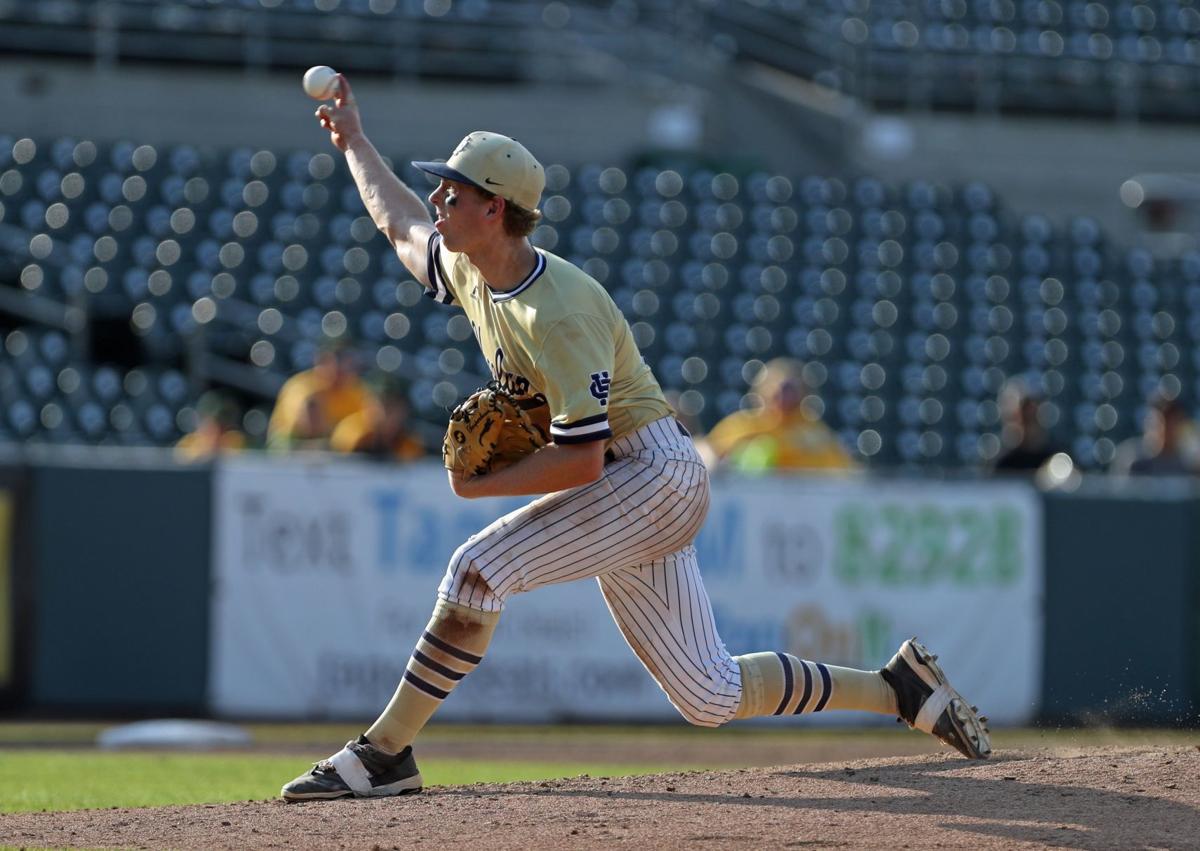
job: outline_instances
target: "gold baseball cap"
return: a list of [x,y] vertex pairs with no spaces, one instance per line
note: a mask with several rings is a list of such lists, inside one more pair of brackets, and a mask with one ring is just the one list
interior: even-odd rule
[[475,131],[464,137],[447,161],[413,161],[412,166],[437,177],[467,183],[492,194],[498,195],[528,211],[536,211],[545,185],[545,173],[541,165],[524,146],[507,136],[487,131]]

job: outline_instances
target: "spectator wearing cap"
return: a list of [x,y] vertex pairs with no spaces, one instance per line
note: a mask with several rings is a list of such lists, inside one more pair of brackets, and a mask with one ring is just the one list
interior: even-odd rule
[[1054,456],[1065,450],[1054,443],[1040,419],[1042,397],[1018,379],[1007,383],[1000,392],[998,399],[1002,428],[1001,434],[1002,448],[991,465],[991,472],[997,474],[1032,475]]
[[330,439],[331,449],[341,453],[365,455],[379,460],[405,462],[416,460],[427,454],[424,443],[410,428],[410,410],[404,386],[394,382],[386,382],[379,390],[380,404],[356,412],[343,419],[335,428]]
[[1137,475],[1194,475],[1197,471],[1194,447],[1195,430],[1188,412],[1178,400],[1159,394],[1150,400],[1144,416],[1142,436],[1121,443],[1111,468],[1116,474]]
[[803,364],[793,359],[777,358],[768,362],[755,378],[751,391],[760,400],[757,406],[730,414],[715,425],[705,440],[706,458],[716,464],[747,472],[774,470],[846,471],[857,469],[858,465],[840,444],[835,433],[803,402],[808,391],[802,375]]
[[332,435],[340,423],[348,417],[375,409],[379,402],[360,376],[358,357],[351,348],[339,341],[319,347],[313,368],[293,375],[280,390],[268,426],[267,446],[272,450],[285,450],[299,448],[327,449]]
[[200,397],[196,405],[197,421],[195,428],[176,442],[175,455],[180,461],[195,462],[210,460],[219,454],[241,451],[246,447],[246,436],[237,428],[241,413],[236,402],[228,396],[216,391],[209,391]]

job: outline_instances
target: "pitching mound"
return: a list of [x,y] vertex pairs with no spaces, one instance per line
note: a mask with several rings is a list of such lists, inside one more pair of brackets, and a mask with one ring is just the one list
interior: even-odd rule
[[1074,847],[1125,849],[1195,847],[1200,835],[1200,748],[1111,749],[1002,752],[988,762],[975,763],[946,755],[622,778],[578,778],[553,782],[433,788],[424,794],[395,799],[294,804],[271,802],[0,816],[0,841],[20,846],[66,846],[199,849],[320,848],[377,849],[422,847],[508,849],[598,847],[613,845],[659,849],[801,847],[977,848]]

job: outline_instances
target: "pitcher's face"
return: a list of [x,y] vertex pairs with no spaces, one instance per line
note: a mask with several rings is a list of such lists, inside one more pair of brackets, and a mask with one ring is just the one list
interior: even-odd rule
[[455,252],[467,252],[481,240],[489,237],[493,230],[488,226],[499,220],[499,216],[502,212],[502,203],[495,197],[487,198],[471,185],[443,178],[428,199],[436,211],[435,229],[441,234],[447,250]]

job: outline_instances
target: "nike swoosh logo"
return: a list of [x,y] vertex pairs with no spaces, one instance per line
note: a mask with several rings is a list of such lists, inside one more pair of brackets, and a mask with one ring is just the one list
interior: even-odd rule
[[504,184],[494,181],[489,178],[484,179],[485,184],[499,186],[503,186]]

